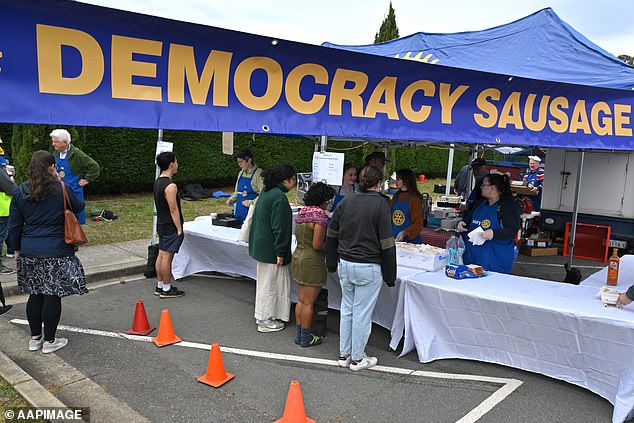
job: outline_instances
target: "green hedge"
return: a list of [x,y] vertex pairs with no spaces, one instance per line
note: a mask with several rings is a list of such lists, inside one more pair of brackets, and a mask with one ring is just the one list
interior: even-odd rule
[[[70,131],[73,144],[85,152],[101,165],[101,178],[87,186],[86,193],[113,194],[151,191],[155,175],[154,160],[158,130],[92,127],[76,127],[62,126]],[[162,140],[174,143],[174,148],[179,160],[179,172],[174,179],[181,186],[190,183],[200,183],[205,187],[233,185],[239,170],[232,156],[222,154],[221,133],[193,131],[179,131],[165,130]],[[242,133],[234,135],[234,152],[249,148],[254,154],[256,164],[265,169],[283,163],[289,163],[299,172],[311,171],[314,141],[304,138]],[[5,152],[11,156],[17,171],[17,181],[22,183],[26,178],[29,160],[33,152],[39,149],[52,150],[49,133],[59,125],[14,125],[0,124],[0,135],[4,140]],[[388,174],[400,168],[410,168],[417,174],[423,173],[429,178],[445,176],[449,152],[447,148],[425,146],[421,147],[402,147],[389,150]],[[354,142],[329,142],[329,151],[345,152],[347,162],[360,165],[369,152],[382,149],[373,145]],[[465,152],[456,151],[454,157],[454,175],[469,161]]]

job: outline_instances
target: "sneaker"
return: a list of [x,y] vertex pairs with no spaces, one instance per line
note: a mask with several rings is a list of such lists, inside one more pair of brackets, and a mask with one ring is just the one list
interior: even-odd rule
[[161,298],[176,298],[185,295],[185,292],[177,289],[175,286],[172,286],[170,290],[171,291],[165,291],[161,290],[160,297]]
[[68,344],[68,339],[64,338],[54,338],[56,339],[52,342],[45,341],[43,344],[42,349],[42,353],[46,354],[54,352],[64,347]]
[[156,287],[155,288],[154,295],[156,296],[160,296],[162,292],[162,288]]
[[340,355],[338,359],[338,365],[345,368],[349,367],[351,362],[351,357],[349,354],[348,356]]
[[9,268],[1,264],[0,265],[0,274],[4,275],[8,275],[16,273],[16,270],[11,268]]
[[264,320],[266,321],[261,321],[259,322],[257,330],[262,333],[275,332],[283,330],[285,326],[284,323],[273,320]]
[[31,338],[29,341],[29,348],[28,346],[29,351],[36,351],[42,348],[43,342],[44,344],[44,340],[43,336],[39,336],[41,338],[36,340]]
[[306,343],[300,343],[300,346],[305,348],[320,345],[322,342],[322,338],[316,335],[312,334],[310,334],[310,340]]
[[352,359],[349,368],[352,371],[358,371],[366,369],[374,366],[378,363],[378,359],[375,357],[369,357],[365,354],[364,356],[360,361],[356,362]]

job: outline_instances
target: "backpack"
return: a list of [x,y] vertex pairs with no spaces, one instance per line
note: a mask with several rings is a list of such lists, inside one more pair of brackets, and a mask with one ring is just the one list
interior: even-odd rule
[[111,210],[103,209],[91,209],[90,212],[91,219],[94,221],[109,221],[116,220],[118,217]]

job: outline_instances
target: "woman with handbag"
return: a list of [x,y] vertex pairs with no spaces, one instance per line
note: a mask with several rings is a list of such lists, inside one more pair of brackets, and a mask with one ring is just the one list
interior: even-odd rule
[[[26,308],[26,312],[31,332],[28,348],[30,352],[42,349],[42,353],[51,353],[67,345],[68,339],[56,337],[56,331],[61,315],[61,298],[70,295],[87,293],[84,270],[79,260],[75,255],[76,246],[65,242],[65,202],[62,184],[56,169],[55,157],[49,152],[41,150],[33,153],[28,172],[28,180],[20,185],[13,196],[10,208],[9,227],[9,236],[15,249],[18,284],[20,291],[30,293]],[[76,197],[71,189],[66,189],[71,211],[75,213],[82,211],[85,203]]]

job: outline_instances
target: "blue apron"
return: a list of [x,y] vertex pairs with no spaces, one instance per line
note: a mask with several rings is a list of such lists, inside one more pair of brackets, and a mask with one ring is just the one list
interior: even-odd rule
[[[409,227],[412,223],[409,207],[409,198],[410,194],[408,191],[406,201],[399,200],[401,191],[396,194],[397,198],[392,207],[392,218],[393,236],[396,237],[399,232]],[[417,244],[421,244],[422,242],[420,234],[410,240],[406,234],[404,240],[410,243]]]
[[[464,257],[464,264],[476,264],[481,266],[486,270],[502,273],[511,274],[513,263],[515,258],[514,249],[515,245],[513,239],[496,239],[488,240],[482,245],[474,245],[465,237],[466,246]],[[473,212],[472,220],[469,229],[469,233],[480,225],[483,230],[492,229],[498,229],[502,228],[498,218],[498,202],[490,206],[486,200],[481,202]]]
[[[333,211],[334,211],[336,207],[345,197],[346,196],[341,194],[341,190],[342,186],[339,186],[339,187],[335,196],[332,206],[330,210]],[[352,191],[355,192],[355,187],[356,186],[352,185]]]
[[244,221],[248,213],[248,206],[245,206],[241,203],[246,200],[251,200],[255,199],[259,194],[255,191],[254,191],[251,184],[252,178],[256,171],[257,167],[254,167],[253,171],[250,177],[243,176],[245,172],[241,171],[238,181],[237,186],[237,195],[234,214],[236,219],[238,219],[241,225]]
[[[541,199],[541,195],[542,191],[540,190],[534,195],[522,195],[521,198],[530,198],[532,205],[532,211],[540,211]],[[536,187],[538,183],[537,176],[537,171],[533,173],[528,173],[524,182],[531,183]]]
[[[57,170],[66,187],[72,189],[78,199],[80,199],[83,203],[84,199],[83,188],[79,184],[80,177],[72,172],[68,163],[68,150],[65,158],[56,157],[56,162]],[[76,214],[79,224],[86,224],[85,213],[85,209]]]

